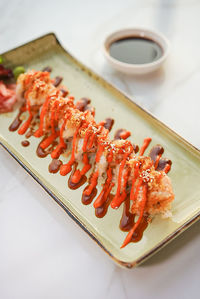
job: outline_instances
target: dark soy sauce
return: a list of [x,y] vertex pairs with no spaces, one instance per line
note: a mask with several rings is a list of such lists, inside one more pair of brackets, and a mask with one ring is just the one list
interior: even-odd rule
[[109,50],[111,57],[112,57],[124,63],[133,64],[144,64],[153,62],[157,60],[162,56],[163,52],[161,47],[157,43],[152,40],[149,39],[136,36],[135,37],[133,36],[134,37],[129,37],[117,40],[111,44]]

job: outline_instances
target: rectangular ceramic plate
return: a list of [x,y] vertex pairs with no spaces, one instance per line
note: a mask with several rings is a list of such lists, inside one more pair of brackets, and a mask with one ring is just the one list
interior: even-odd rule
[[126,128],[134,133],[130,139],[141,146],[144,138],[148,136],[152,137],[152,144],[162,144],[165,149],[164,156],[173,160],[173,166],[169,175],[172,181],[175,194],[175,200],[172,207],[173,217],[166,221],[157,216],[146,230],[141,241],[137,243],[132,243],[123,249],[119,248],[127,234],[119,230],[119,224],[122,207],[117,210],[109,209],[107,215],[102,219],[96,218],[92,204],[88,206],[81,205],[81,196],[84,187],[72,192],[67,186],[67,179],[57,174],[48,173],[49,157],[41,159],[36,156],[35,151],[39,140],[33,137],[29,138],[31,145],[27,148],[21,146],[21,142],[25,138],[8,130],[9,125],[16,116],[17,111],[0,115],[0,139],[3,146],[36,180],[93,239],[109,254],[112,259],[121,265],[130,268],[140,263],[157,251],[197,220],[200,216],[200,190],[199,186],[200,178],[200,152],[163,124],[138,106],[125,95],[80,63],[64,50],[56,38],[54,34],[49,34],[27,44],[3,54],[4,60],[7,66],[24,65],[26,69],[33,69],[40,70],[47,65],[53,68],[52,76],[63,76],[64,82],[76,99],[86,96],[92,99],[92,103],[96,110],[96,122],[112,116],[115,120],[113,132],[120,128]]

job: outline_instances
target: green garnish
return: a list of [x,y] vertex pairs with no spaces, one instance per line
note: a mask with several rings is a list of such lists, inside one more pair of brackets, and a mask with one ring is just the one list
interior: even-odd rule
[[18,66],[14,68],[13,73],[16,80],[17,80],[18,76],[23,73],[25,72],[25,70],[23,66]]
[[4,63],[3,62],[3,58],[4,57],[0,56],[0,64]]

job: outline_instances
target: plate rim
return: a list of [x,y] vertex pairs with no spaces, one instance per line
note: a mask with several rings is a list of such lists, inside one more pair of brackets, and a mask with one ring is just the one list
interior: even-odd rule
[[[185,222],[169,235],[146,253],[141,256],[133,261],[129,262],[124,262],[117,258],[107,249],[104,246],[98,239],[93,232],[88,229],[80,219],[78,219],[76,215],[42,182],[37,175],[32,172],[14,153],[12,150],[12,146],[5,144],[8,142],[4,142],[0,136],[0,143],[5,150],[26,170],[55,201],[95,242],[112,258],[114,262],[121,266],[129,269],[139,265],[145,261],[150,257],[160,250],[179,235],[193,224],[200,219],[200,212],[199,212]],[[85,71],[89,74],[96,79],[100,79],[104,83],[110,88],[118,92],[122,96],[131,104],[135,106],[149,116],[149,117],[154,119],[154,121],[170,133],[172,133],[177,138],[185,145],[192,149],[193,153],[200,158],[200,149],[199,149],[193,145],[156,117],[150,112],[145,109],[138,104],[127,94],[119,88],[115,86],[98,74],[85,65],[72,55],[69,51],[64,48],[54,32],[50,32],[28,42],[20,45],[12,49],[2,53],[1,55],[4,55],[28,45],[32,43],[50,36],[54,38],[56,42],[56,46],[60,47],[64,53],[70,57],[74,61]]]

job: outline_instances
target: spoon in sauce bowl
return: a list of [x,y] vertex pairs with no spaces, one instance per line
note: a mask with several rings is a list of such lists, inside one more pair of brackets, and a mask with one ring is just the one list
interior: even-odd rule
[[105,56],[110,64],[116,69],[125,73],[132,74],[145,74],[154,71],[159,68],[163,64],[167,57],[169,53],[169,42],[166,37],[159,33],[145,29],[136,28],[134,29],[126,29],[115,32],[108,36],[105,41],[104,46],[104,52]]

